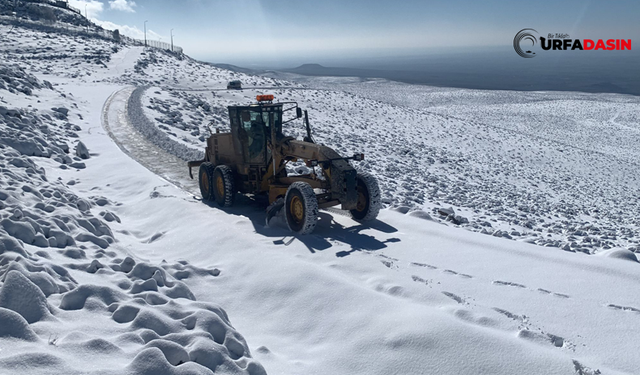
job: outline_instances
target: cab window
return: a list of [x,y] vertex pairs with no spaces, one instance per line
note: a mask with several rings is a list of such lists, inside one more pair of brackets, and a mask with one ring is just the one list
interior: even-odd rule
[[265,124],[263,114],[258,110],[243,110],[240,117],[242,127],[247,138],[246,156],[249,162],[262,162],[264,158],[265,147],[266,143]]

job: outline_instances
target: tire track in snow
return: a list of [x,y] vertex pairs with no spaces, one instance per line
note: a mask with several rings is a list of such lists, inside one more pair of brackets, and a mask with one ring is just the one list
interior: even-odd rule
[[150,141],[131,124],[128,114],[129,100],[136,88],[128,86],[112,94],[105,103],[102,110],[102,125],[111,138],[122,151],[143,166],[169,183],[196,196],[199,195],[199,187],[196,181],[188,178],[186,162],[182,159],[163,150]]

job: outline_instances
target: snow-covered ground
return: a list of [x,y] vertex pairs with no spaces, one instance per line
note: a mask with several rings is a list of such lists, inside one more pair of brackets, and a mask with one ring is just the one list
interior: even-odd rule
[[[265,374],[635,374],[640,366],[636,342],[640,332],[638,240],[636,156],[638,99],[634,97],[569,93],[510,93],[439,89],[380,82],[318,79],[305,87],[278,79],[241,75],[171,54],[92,39],[48,34],[0,25],[0,373]],[[207,125],[225,127],[225,105],[247,102],[266,90],[281,100],[296,100],[308,110],[316,138],[346,154],[364,150],[367,159],[359,167],[374,173],[381,182],[388,207],[372,225],[361,225],[336,211],[322,211],[317,229],[311,236],[292,236],[283,225],[264,227],[264,207],[243,197],[228,211],[203,204],[176,154],[188,147],[201,148]],[[222,90],[231,78],[264,89]],[[447,220],[437,210],[452,206],[457,213]],[[302,125],[293,122],[286,131],[301,135]],[[459,227],[495,234],[491,237]],[[155,124],[157,132],[143,130]]]

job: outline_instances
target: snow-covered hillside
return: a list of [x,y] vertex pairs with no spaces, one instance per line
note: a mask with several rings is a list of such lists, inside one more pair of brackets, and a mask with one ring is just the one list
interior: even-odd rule
[[[637,136],[638,98],[567,93],[502,93],[424,88],[391,83],[320,79],[305,84],[230,72],[171,53],[78,36],[53,34],[0,24],[0,372],[38,374],[62,373],[147,374],[634,374],[640,366],[635,342],[640,332],[638,241],[638,183],[632,144]],[[179,154],[202,149],[207,126],[226,127],[226,105],[244,103],[267,91],[281,100],[295,100],[308,110],[316,138],[346,154],[364,150],[367,160],[357,167],[373,172],[381,182],[388,207],[372,225],[360,225],[337,211],[322,211],[316,232],[308,236],[292,236],[282,223],[265,227],[263,207],[246,197],[238,197],[236,206],[226,210],[203,204]],[[231,79],[240,79],[248,90],[223,90]],[[302,125],[294,121],[286,131],[302,135]],[[582,124],[600,137],[583,137]],[[567,129],[564,120],[579,124]],[[442,216],[452,206],[456,214]]]

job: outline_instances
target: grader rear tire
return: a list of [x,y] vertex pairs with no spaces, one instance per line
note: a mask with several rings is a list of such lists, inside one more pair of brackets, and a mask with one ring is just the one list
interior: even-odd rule
[[211,189],[213,192],[214,197],[218,205],[222,207],[228,207],[232,205],[235,192],[235,184],[233,172],[227,165],[220,165],[215,168],[211,182]]
[[285,196],[285,214],[288,227],[292,231],[301,234],[309,234],[315,229],[318,218],[318,202],[315,193],[310,185],[305,182],[298,181],[290,185]]
[[205,162],[200,165],[198,176],[199,176],[199,185],[203,201],[207,202],[214,200],[214,198],[212,186],[213,176],[215,168],[211,162]]

